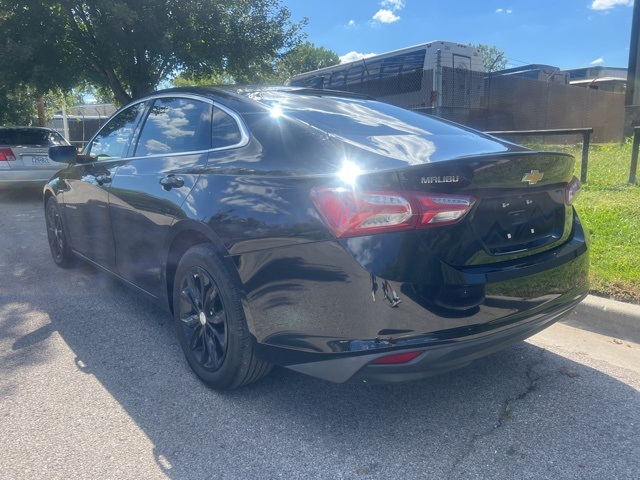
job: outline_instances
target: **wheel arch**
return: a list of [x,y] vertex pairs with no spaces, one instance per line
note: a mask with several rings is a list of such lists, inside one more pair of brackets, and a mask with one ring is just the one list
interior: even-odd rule
[[168,309],[173,315],[173,291],[175,276],[180,260],[189,249],[197,245],[208,244],[213,246],[233,277],[235,285],[238,289],[249,328],[252,333],[254,332],[252,320],[250,314],[246,297],[237,268],[222,240],[210,229],[200,222],[190,219],[180,221],[173,226],[165,247],[166,254],[163,275]]
[[43,208],[46,210],[47,203],[49,199],[50,198],[55,196],[53,192],[50,188],[45,188],[43,192]]

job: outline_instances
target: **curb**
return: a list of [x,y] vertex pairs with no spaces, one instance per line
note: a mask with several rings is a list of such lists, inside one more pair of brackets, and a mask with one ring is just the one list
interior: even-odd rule
[[640,343],[640,305],[629,304],[590,295],[576,306],[571,314],[560,321],[573,327],[582,328],[600,334],[633,342]]

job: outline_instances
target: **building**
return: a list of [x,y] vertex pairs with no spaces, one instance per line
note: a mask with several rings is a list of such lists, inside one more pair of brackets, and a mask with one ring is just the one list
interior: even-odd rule
[[65,116],[62,111],[57,111],[49,122],[47,126],[56,130],[75,146],[82,147],[111,116],[118,108],[111,104],[88,104],[70,107],[66,114],[67,128],[65,128]]
[[611,92],[620,93],[624,93],[626,89],[627,75],[627,68],[597,66],[578,68],[565,70],[570,76],[569,81],[570,85]]

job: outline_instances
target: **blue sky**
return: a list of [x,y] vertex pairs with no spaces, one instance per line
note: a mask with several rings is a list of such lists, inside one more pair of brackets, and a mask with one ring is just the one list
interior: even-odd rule
[[308,16],[308,25],[305,30],[311,43],[330,49],[343,56],[353,52],[357,55],[385,52],[434,40],[493,45],[504,51],[510,67],[532,63],[547,64],[565,69],[596,65],[615,67],[626,67],[628,62],[633,0],[339,0],[282,0],[282,4],[288,7],[294,21]]

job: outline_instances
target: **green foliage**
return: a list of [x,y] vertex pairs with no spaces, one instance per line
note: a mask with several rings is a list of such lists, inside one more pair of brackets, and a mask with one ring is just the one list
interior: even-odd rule
[[297,74],[335,65],[340,64],[340,58],[336,52],[328,50],[323,47],[317,47],[312,43],[308,41],[297,46],[285,54],[282,59],[277,64],[276,70],[279,76],[283,81]]
[[[38,95],[33,87],[23,86],[11,90],[4,88],[0,88],[0,125],[11,125],[30,126],[38,124],[37,103]],[[46,120],[50,119],[54,112],[60,110],[64,104],[67,107],[84,103],[84,95],[87,93],[83,90],[77,89],[66,92],[60,90],[52,91],[43,96],[45,104],[47,116]]]
[[505,56],[505,52],[499,49],[495,46],[489,46],[481,43],[474,45],[470,43],[469,45],[478,49],[482,56],[484,71],[489,73],[506,68],[508,62]]
[[160,83],[179,71],[195,78],[219,71],[236,79],[249,80],[272,71],[272,62],[281,52],[289,50],[300,42],[306,19],[293,24],[288,9],[280,4],[279,0],[25,0],[20,1],[0,0],[0,24],[4,36],[0,43],[0,57],[5,71],[0,74],[0,78],[12,84],[22,83],[32,85],[39,93],[58,88],[67,90],[85,80],[110,90],[118,103],[123,104],[153,91]]
[[213,73],[206,75],[190,75],[185,73],[181,73],[172,79],[170,82],[173,87],[197,86],[218,85],[227,85],[236,83],[234,79],[230,75]]
[[34,90],[28,87],[17,87],[13,89],[6,88],[0,88],[0,125],[14,125],[29,126],[37,123],[37,113],[36,96]]
[[56,88],[68,89],[76,85],[79,65],[73,54],[74,50],[68,41],[68,29],[65,15],[61,5],[50,0],[22,0],[18,2],[12,2],[8,0],[0,0],[0,30],[3,34],[0,38],[0,60],[3,66],[0,72],[0,82],[11,89],[28,88],[38,96]]
[[339,64],[340,60],[338,54],[322,47],[317,47],[312,43],[307,41],[295,47],[284,54],[271,60],[271,62],[265,62],[261,68],[253,71],[251,75],[241,74],[236,77],[224,72],[220,73],[215,72],[201,75],[196,75],[182,72],[171,81],[173,86],[207,85],[242,83],[259,84],[281,84],[294,75],[324,67]]
[[[622,300],[640,303],[640,245],[640,186],[628,183],[631,154],[631,141],[621,144],[598,144],[590,146],[587,180],[576,202],[576,208],[591,238],[591,268],[590,279],[592,292],[596,294]],[[577,159],[581,159],[581,146],[558,148],[574,155]],[[580,160],[576,164],[576,175],[579,176]]]

